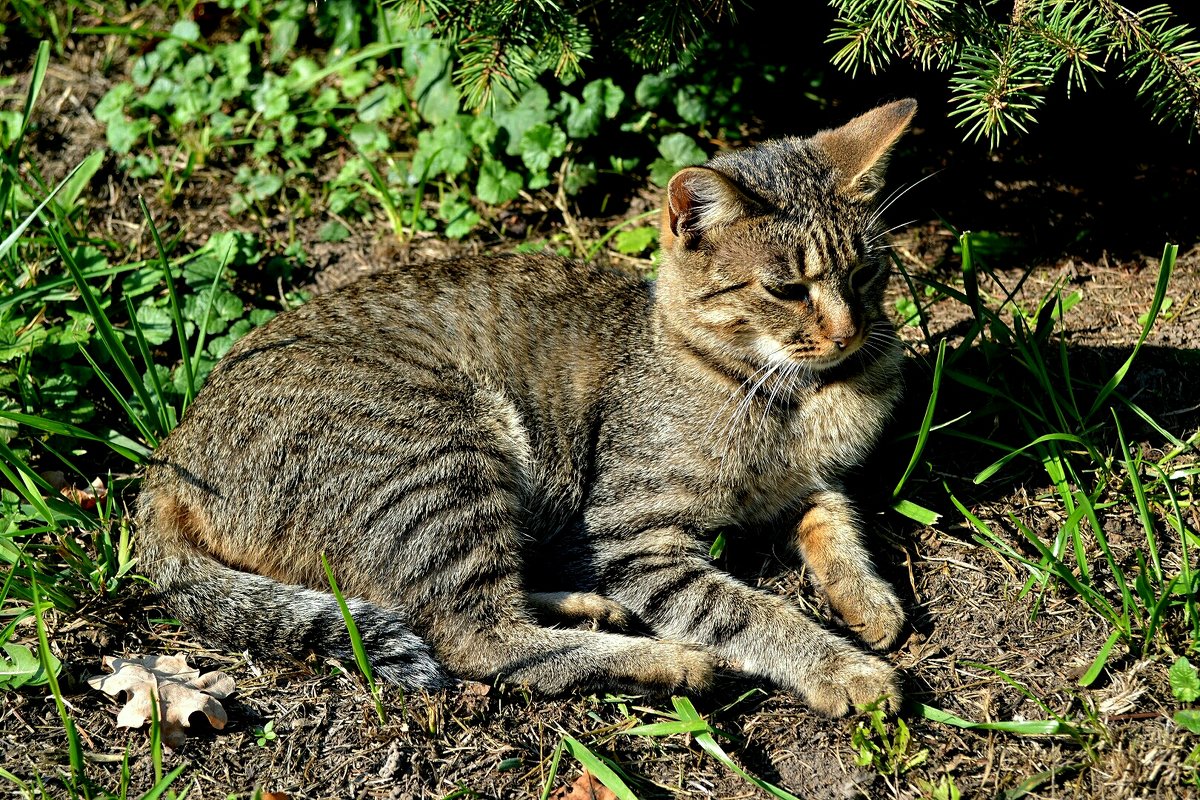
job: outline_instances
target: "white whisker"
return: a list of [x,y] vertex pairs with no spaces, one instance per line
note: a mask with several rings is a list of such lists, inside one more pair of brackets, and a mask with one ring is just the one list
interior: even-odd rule
[[889,208],[906,194],[924,182],[936,176],[943,170],[939,169],[923,177],[912,183],[902,187],[893,192],[874,213],[870,219],[868,227],[876,223]]

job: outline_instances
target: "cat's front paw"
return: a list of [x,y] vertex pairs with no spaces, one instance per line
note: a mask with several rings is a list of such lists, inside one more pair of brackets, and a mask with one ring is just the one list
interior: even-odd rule
[[901,697],[900,685],[897,674],[891,666],[877,657],[848,648],[825,659],[806,686],[801,687],[801,694],[814,710],[831,717],[844,716],[855,708],[884,697],[887,709],[894,712],[899,708]]
[[852,590],[843,583],[827,593],[832,607],[845,623],[865,644],[876,650],[887,649],[896,642],[905,625],[905,617],[902,605],[892,588],[882,580],[856,582]]

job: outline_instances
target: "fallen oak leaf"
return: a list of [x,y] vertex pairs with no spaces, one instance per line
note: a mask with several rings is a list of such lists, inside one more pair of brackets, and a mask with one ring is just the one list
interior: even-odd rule
[[561,787],[551,796],[551,800],[618,800],[616,795],[585,768],[577,780],[569,787]]
[[40,477],[62,496],[68,500],[78,505],[84,510],[94,510],[99,502],[103,502],[107,497],[108,491],[103,480],[97,476],[88,487],[81,489],[77,488],[69,482],[64,472],[54,470],[41,473]]
[[114,697],[126,695],[126,703],[117,714],[117,726],[138,728],[150,721],[156,699],[163,741],[169,748],[176,749],[184,743],[192,714],[203,713],[213,728],[222,730],[227,722],[227,715],[219,701],[229,696],[236,687],[233,679],[223,673],[215,671],[202,674],[187,663],[185,654],[174,656],[151,656],[135,659],[125,659],[108,656],[104,658],[104,665],[112,670],[112,674],[92,676],[88,680],[89,685]]

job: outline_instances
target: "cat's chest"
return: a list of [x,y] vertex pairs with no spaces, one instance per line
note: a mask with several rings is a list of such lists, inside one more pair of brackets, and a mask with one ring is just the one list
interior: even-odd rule
[[714,512],[740,524],[760,524],[797,508],[812,494],[837,485],[845,471],[860,462],[874,445],[892,408],[892,398],[868,393],[855,383],[828,385],[785,411],[778,411],[757,423],[757,427],[740,433],[738,440],[721,451],[713,485]]

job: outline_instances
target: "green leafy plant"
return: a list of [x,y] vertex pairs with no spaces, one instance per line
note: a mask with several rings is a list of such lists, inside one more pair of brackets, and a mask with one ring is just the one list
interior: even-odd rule
[[453,75],[453,85],[468,107],[479,108],[495,99],[512,100],[528,88],[539,75],[549,70],[565,84],[583,75],[583,62],[614,49],[639,66],[661,68],[676,60],[703,37],[705,31],[734,16],[736,4],[730,0],[704,4],[681,3],[659,0],[635,4],[618,0],[606,0],[598,4],[562,0],[525,5],[507,0],[480,0],[468,3],[436,1],[399,0],[398,4],[420,23],[427,24],[451,47],[452,58],[445,70]]
[[885,778],[896,778],[925,762],[929,754],[925,749],[913,750],[909,728],[902,718],[888,719],[885,702],[882,698],[859,709],[868,719],[857,723],[851,738],[851,744],[857,750],[856,763],[861,767],[869,767]]
[[262,726],[256,727],[253,731],[258,747],[265,747],[277,738],[274,728],[274,720],[269,720]]
[[0,646],[0,690],[15,689],[24,686],[35,686],[44,685],[49,682],[47,668],[57,673],[61,671],[61,662],[51,653],[47,653],[45,658],[40,658],[27,646],[12,642],[2,642]]
[[917,779],[916,783],[929,800],[961,800],[962,795],[953,778],[948,774],[943,774],[936,783],[922,779]]
[[[743,98],[747,74],[767,86],[782,68],[758,65],[748,47],[699,38],[681,61],[624,82],[608,77],[568,85],[547,61],[493,101],[488,115],[463,114],[454,71],[458,43],[446,27],[423,23],[395,8],[381,10],[372,30],[344,4],[321,4],[314,15],[295,3],[280,5],[268,22],[245,5],[233,4],[244,27],[234,39],[206,42],[195,22],[181,19],[152,49],[134,61],[129,80],[114,85],[94,111],[126,173],[134,179],[157,179],[168,202],[208,163],[237,163],[228,198],[231,213],[267,216],[280,207],[295,216],[326,212],[341,221],[380,211],[400,239],[433,229],[452,239],[467,236],[484,222],[487,206],[504,206],[541,189],[577,197],[616,178],[631,182],[646,174],[660,187],[679,168],[704,161],[708,154],[696,139],[736,137],[747,110]],[[333,31],[323,20],[337,5],[342,27],[354,24],[357,36],[327,50],[323,65],[313,54],[293,54],[276,39]],[[317,168],[317,154],[342,140],[355,151],[335,169]],[[470,4],[471,13],[486,15],[503,4]],[[266,49],[271,55],[265,64],[255,55]]]
[[[1200,698],[1200,674],[1195,666],[1185,657],[1181,656],[1172,665],[1169,670],[1169,683],[1175,699],[1182,703],[1193,704]],[[1200,710],[1192,709],[1183,709],[1175,712],[1173,719],[1177,724],[1193,733],[1200,734]]]

